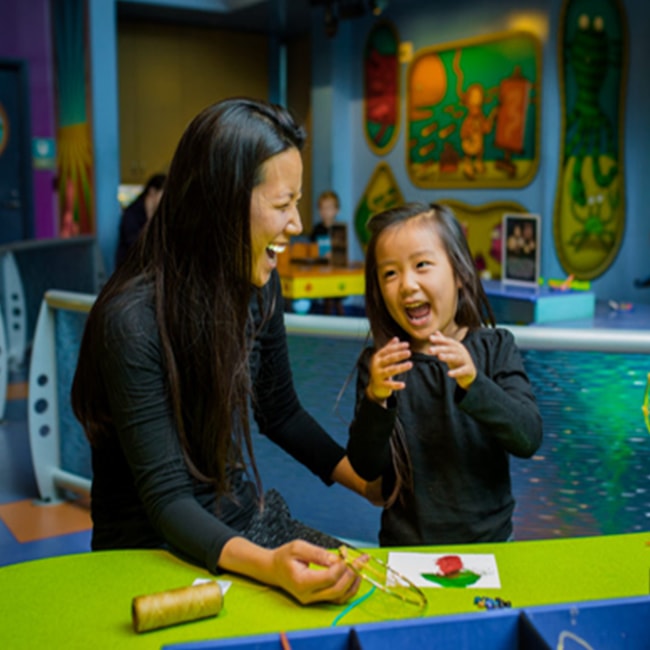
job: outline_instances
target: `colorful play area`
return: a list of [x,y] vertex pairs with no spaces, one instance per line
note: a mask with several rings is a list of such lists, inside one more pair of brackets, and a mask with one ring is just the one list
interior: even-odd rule
[[[477,650],[650,650],[650,219],[648,81],[650,5],[636,0],[382,0],[5,0],[0,25],[0,411],[0,647],[15,650],[46,647],[190,650],[372,650],[406,648]],[[294,517],[343,541],[351,554],[361,550],[361,587],[350,603],[301,605],[284,592],[228,572],[214,575],[167,548],[90,552],[92,468],[90,446],[70,406],[70,389],[88,312],[113,269],[122,192],[136,193],[150,174],[164,171],[187,119],[210,101],[243,93],[295,107],[309,129],[301,213],[304,231],[277,257],[293,379],[301,404],[344,447],[355,404],[355,362],[371,338],[364,309],[366,224],[376,213],[410,200],[433,201],[451,207],[463,228],[498,325],[511,331],[520,350],[543,419],[543,443],[531,459],[509,458],[515,505],[513,542],[397,548],[379,546],[381,509],[338,485],[328,487],[255,429],[254,448],[263,486],[282,493]],[[342,207],[329,241],[309,242],[319,192],[335,188]],[[336,299],[340,316],[326,311]]]

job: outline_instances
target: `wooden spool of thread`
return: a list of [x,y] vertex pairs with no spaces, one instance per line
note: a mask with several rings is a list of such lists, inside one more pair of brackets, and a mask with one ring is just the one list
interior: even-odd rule
[[220,586],[215,580],[190,586],[152,594],[135,597],[132,602],[132,618],[134,631],[138,633],[217,615],[221,610],[223,603],[223,594]]

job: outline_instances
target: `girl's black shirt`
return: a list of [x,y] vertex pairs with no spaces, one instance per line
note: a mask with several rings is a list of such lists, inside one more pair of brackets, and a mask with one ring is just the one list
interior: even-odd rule
[[484,328],[468,332],[463,342],[471,355],[477,370],[476,379],[466,392],[447,374],[448,366],[433,356],[419,353],[412,354],[413,368],[399,378],[406,382],[406,388],[390,397],[387,410],[364,396],[369,377],[368,364],[372,350],[367,349],[358,364],[357,403],[348,446],[348,455],[353,468],[368,481],[383,475],[384,494],[389,495],[396,481],[389,440],[397,422],[402,428],[412,469],[412,487],[403,489],[393,505],[383,511],[380,538],[381,546],[453,544],[504,541],[512,535],[512,516],[515,504],[511,486],[509,455],[528,458],[536,452],[542,442],[542,420],[514,336],[504,328]]

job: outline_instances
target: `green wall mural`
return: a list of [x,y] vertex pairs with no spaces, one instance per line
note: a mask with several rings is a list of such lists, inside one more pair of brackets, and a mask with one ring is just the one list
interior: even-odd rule
[[71,236],[82,233],[94,233],[93,158],[91,130],[87,115],[88,88],[86,26],[86,0],[52,0],[56,73],[58,174],[60,223],[58,232],[62,236]]
[[554,241],[559,260],[566,272],[580,279],[593,279],[606,271],[616,257],[622,242],[625,223],[625,192],[623,170],[623,126],[626,61],[626,31],[623,10],[619,0],[567,0],[564,5],[560,28],[559,70],[563,113],[562,117],[560,169],[554,209]]
[[408,70],[407,87],[407,169],[413,183],[422,188],[483,187],[520,187],[529,183],[536,173],[539,160],[538,134],[541,48],[537,37],[527,32],[510,32],[423,49],[417,52]]
[[366,138],[370,148],[378,155],[387,153],[394,145],[399,133],[400,114],[399,79],[400,68],[398,59],[399,39],[394,26],[385,20],[374,25],[370,32],[366,44],[364,56],[364,122]]
[[361,245],[364,250],[370,238],[370,234],[366,226],[369,219],[380,212],[404,204],[404,197],[390,167],[387,163],[381,162],[376,167],[355,210],[354,221],[355,232]]

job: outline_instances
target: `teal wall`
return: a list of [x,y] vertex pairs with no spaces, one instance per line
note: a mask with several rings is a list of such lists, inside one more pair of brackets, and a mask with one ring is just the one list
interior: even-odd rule
[[[542,276],[561,277],[565,276],[554,250],[552,229],[553,211],[557,180],[561,122],[557,59],[558,43],[556,38],[563,0],[456,0],[452,2],[434,2],[430,0],[393,0],[382,17],[393,21],[402,41],[412,41],[414,50],[505,30],[513,12],[534,11],[546,16],[549,34],[543,44],[540,164],[534,180],[523,189],[429,190],[415,187],[408,178],[405,166],[404,127],[392,151],[380,157],[370,151],[363,133],[362,60],[366,37],[375,19],[371,16],[341,21],[336,37],[329,39],[324,35],[322,6],[312,9],[312,193],[314,198],[325,188],[335,188],[342,198],[342,218],[351,219],[375,166],[382,160],[389,164],[406,199],[427,200],[452,198],[476,205],[497,200],[514,200],[542,216]],[[598,298],[650,303],[650,289],[634,289],[633,279],[650,276],[650,219],[647,213],[650,191],[645,175],[650,166],[650,124],[647,117],[650,100],[646,61],[650,60],[650,43],[645,30],[650,21],[650,4],[639,0],[621,0],[627,14],[629,32],[624,157],[627,209],[625,239],[611,268],[593,282]],[[119,179],[119,130],[116,39],[117,0],[88,0],[92,93],[97,233],[107,267],[110,271],[117,238],[119,211],[116,196]],[[283,48],[273,43],[269,63],[273,100],[282,100],[285,88],[282,64]],[[51,87],[31,98],[33,103],[53,101]],[[363,258],[356,239],[352,237],[352,259]],[[188,7],[182,0],[157,0],[157,4]],[[29,1],[49,18],[46,4]],[[192,0],[191,5],[204,10],[206,0]],[[403,73],[401,90],[403,99],[406,79]],[[7,12],[9,22],[18,13]],[[19,7],[22,0],[8,0]],[[154,4],[156,0],[137,0]]]
[[[392,1],[383,16],[394,24],[401,40],[412,42],[414,51],[429,46],[442,46],[453,41],[505,31],[513,14],[531,11],[547,17],[547,35],[542,45],[542,96],[539,170],[532,182],[522,189],[424,190],[413,185],[407,175],[404,120],[397,143],[387,155],[375,156],[366,143],[363,124],[363,79],[362,60],[366,37],[375,20],[373,16],[341,21],[335,38],[327,39],[323,27],[323,12],[314,12],[312,28],[313,77],[312,100],[314,135],[313,196],[332,186],[341,194],[342,214],[351,219],[373,171],[381,160],[389,165],[406,200],[426,200],[455,199],[474,205],[500,200],[515,200],[542,217],[542,277],[558,278],[566,277],[554,250],[552,229],[554,204],[559,167],[561,120],[560,106],[557,33],[563,4],[561,0],[460,0],[442,3],[424,0]],[[650,289],[635,289],[633,279],[650,276],[650,217],[648,213],[650,190],[646,177],[650,164],[650,122],[646,117],[650,103],[647,62],[650,58],[650,40],[645,33],[650,20],[650,4],[635,0],[621,0],[627,14],[629,32],[624,154],[627,210],[624,240],[612,267],[591,283],[599,299],[650,303]],[[406,65],[401,65],[402,117],[405,109]],[[362,260],[361,250],[354,237],[353,256]]]
[[119,128],[117,72],[117,30],[116,9],[115,0],[88,0],[89,39],[91,70],[92,113],[97,239],[104,258],[107,271],[112,272],[118,235],[120,208],[117,198],[117,190],[120,180]]

